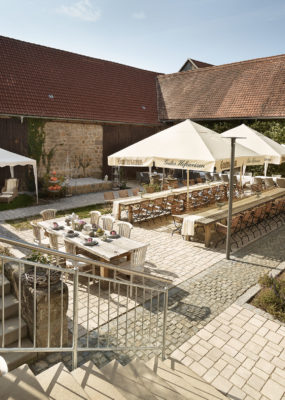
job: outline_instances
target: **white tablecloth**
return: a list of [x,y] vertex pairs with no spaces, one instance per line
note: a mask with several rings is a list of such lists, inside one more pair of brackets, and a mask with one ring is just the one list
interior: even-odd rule
[[183,219],[183,221],[181,233],[184,236],[194,236],[195,232],[195,222],[204,217],[197,215],[189,215]]

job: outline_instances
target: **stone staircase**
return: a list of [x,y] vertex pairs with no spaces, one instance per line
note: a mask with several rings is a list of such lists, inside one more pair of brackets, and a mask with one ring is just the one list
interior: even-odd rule
[[[9,280],[4,276],[4,283],[0,274],[0,344],[2,344],[2,337],[4,333],[5,337],[5,346],[10,347],[18,347],[19,324],[18,317],[18,301],[15,297],[10,290],[10,284]],[[1,353],[0,351],[0,356],[4,357],[8,366],[9,370],[15,369],[15,368],[24,363],[27,362],[36,357],[36,353],[27,353],[23,352],[15,353]],[[21,343],[22,347],[33,347],[32,343],[27,337],[27,326],[25,322],[21,319],[21,335],[22,341]],[[5,302],[4,300],[5,308],[5,318],[4,331],[3,333],[2,315],[3,304],[2,293],[2,286],[4,286]]]
[[10,372],[4,376],[0,377],[0,400],[19,400],[26,399],[33,400],[37,399],[68,400],[78,399],[95,400],[182,400],[186,399],[193,400],[217,400],[228,399],[224,395],[209,384],[188,368],[175,360],[169,359],[163,362],[155,358],[146,363],[136,359],[125,366],[114,360],[99,370],[91,361],[69,373],[64,364],[59,363],[35,376],[26,364]]

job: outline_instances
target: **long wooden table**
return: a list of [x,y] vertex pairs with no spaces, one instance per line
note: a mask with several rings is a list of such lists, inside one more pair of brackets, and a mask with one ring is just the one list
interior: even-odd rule
[[[215,223],[222,220],[227,218],[228,212],[228,204],[225,204],[220,210],[215,206],[203,211],[202,210],[198,210],[195,212],[184,214],[179,215],[175,215],[175,217],[183,219],[190,215],[196,215],[202,217],[194,223],[203,225],[205,229],[205,246],[208,247],[210,246],[211,236],[212,230]],[[281,197],[285,196],[285,188],[274,188],[274,189],[263,192],[259,198],[255,195],[233,202],[233,215],[238,213],[243,212],[249,209],[263,204]]]
[[[129,222],[132,222],[132,206],[140,203],[146,200],[153,200],[157,199],[164,198],[171,195],[178,195],[187,192],[187,186],[182,187],[170,190],[166,190],[158,192],[150,193],[145,193],[141,196],[135,196],[113,200],[113,209],[112,214],[116,219],[120,219],[121,215],[121,211],[122,207],[128,207],[128,218]],[[195,184],[189,187],[189,192],[193,192],[193,191],[206,189],[212,187],[213,187],[225,184],[222,182],[214,182],[210,183]]]
[[[134,250],[139,248],[145,246],[145,244],[128,238],[122,237],[116,239],[112,239],[108,242],[104,242],[99,237],[93,238],[99,243],[94,246],[86,246],[84,243],[84,239],[90,237],[85,231],[81,231],[77,237],[67,239],[75,243],[77,247],[83,249],[91,255],[94,255],[103,261],[111,262],[119,258],[125,257],[129,258],[131,254]],[[60,237],[64,237],[67,233],[68,230],[72,229],[71,227],[66,225],[64,216],[63,218],[38,222],[39,226],[46,231],[49,230],[53,232]],[[101,268],[100,271],[101,276],[108,277],[109,269]],[[53,228],[53,222],[57,222],[59,226],[63,226],[65,229],[55,230]]]

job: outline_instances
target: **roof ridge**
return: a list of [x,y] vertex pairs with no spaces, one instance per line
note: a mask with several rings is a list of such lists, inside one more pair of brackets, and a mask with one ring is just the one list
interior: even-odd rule
[[159,77],[168,78],[175,76],[179,76],[183,74],[188,74],[199,73],[205,71],[211,70],[222,69],[231,66],[239,65],[248,63],[248,64],[256,62],[261,62],[266,60],[271,61],[269,60],[285,57],[285,54],[280,54],[278,55],[277,55],[266,57],[257,58],[248,60],[238,61],[231,63],[209,66],[210,67],[198,68],[199,69],[185,71],[177,72],[169,74],[164,74],[158,75]]
[[22,43],[37,47],[43,48],[51,50],[62,53],[69,54],[79,57],[87,58],[87,59],[99,61],[103,62],[107,62],[107,63],[119,65],[127,68],[134,69],[151,73],[159,75],[164,75],[164,73],[155,71],[151,71],[146,69],[136,67],[121,63],[114,61],[107,60],[86,55],[66,50],[64,50],[40,44],[30,42],[5,36],[1,35],[0,34],[0,39],[3,39]]

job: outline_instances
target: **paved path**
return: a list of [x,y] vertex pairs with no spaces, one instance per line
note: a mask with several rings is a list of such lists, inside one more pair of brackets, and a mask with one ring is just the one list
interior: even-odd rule
[[103,192],[98,192],[96,193],[92,193],[74,196],[67,198],[63,198],[51,203],[43,205],[38,205],[30,207],[19,208],[14,210],[0,211],[0,221],[24,218],[39,215],[42,210],[49,208],[54,208],[58,210],[66,210],[74,208],[104,203],[104,199]]
[[[262,323],[260,317],[255,318],[253,312],[244,312],[235,302],[247,289],[256,284],[260,276],[269,271],[277,269],[285,259],[285,227],[283,226],[235,253],[234,258],[229,261],[222,259],[195,276],[185,280],[169,291],[169,305],[167,331],[167,357],[171,354],[190,367],[214,385],[237,398],[249,400],[262,399],[281,399],[282,386],[276,380],[283,377],[283,369],[285,350],[284,329],[279,329],[278,323],[270,325],[264,316]],[[88,359],[92,359],[98,366],[102,366],[115,357],[125,364],[135,355],[130,351],[124,354],[115,354],[111,352],[91,354],[87,352],[79,355],[79,362],[83,363]],[[124,344],[126,339],[132,341],[134,322],[134,311],[129,316],[129,328],[126,333],[126,317],[122,316],[114,320],[109,328],[116,341],[117,322],[119,326],[119,343]],[[136,310],[136,320],[144,321],[143,326],[144,335],[140,337],[141,343],[145,340],[155,343],[155,338],[150,332],[149,303],[143,307],[139,306]],[[32,368],[37,372],[58,361],[61,355],[48,355],[47,360],[36,363]],[[135,354],[143,359],[151,358],[156,352],[142,352]],[[71,365],[70,354],[63,354],[63,359],[67,366]],[[260,354],[264,343],[267,348],[263,353],[264,357],[255,354],[257,348]],[[95,345],[97,342],[97,333],[93,332],[90,339]],[[252,328],[254,324],[268,328],[257,333],[258,329]],[[270,397],[270,389],[276,387],[276,397]],[[261,370],[258,365],[262,363],[268,367],[268,372]],[[104,325],[101,329],[102,339],[108,327]],[[159,312],[158,318],[161,326],[163,313]],[[242,352],[237,348],[242,342],[244,347]],[[86,339],[83,337],[79,340],[84,344]],[[275,347],[278,339],[279,352]],[[270,350],[273,357],[268,361]],[[219,379],[216,374],[215,369],[219,372]],[[261,333],[266,337],[263,341]],[[278,329],[277,336],[273,335]]]

